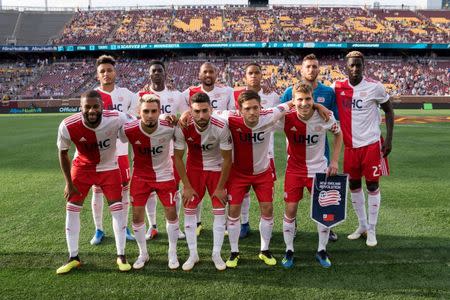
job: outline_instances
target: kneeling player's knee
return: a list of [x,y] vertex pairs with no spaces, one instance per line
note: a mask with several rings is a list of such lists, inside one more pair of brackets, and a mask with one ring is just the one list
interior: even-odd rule
[[372,182],[368,181],[366,182],[367,190],[372,193],[373,193],[378,191],[379,189],[379,182]]

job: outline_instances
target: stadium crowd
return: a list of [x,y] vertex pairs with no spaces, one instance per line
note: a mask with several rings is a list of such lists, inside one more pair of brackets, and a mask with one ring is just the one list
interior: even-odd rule
[[[92,67],[93,62],[88,59],[81,60],[58,60],[53,63],[43,63],[39,61],[30,64],[29,69],[21,63],[12,63],[0,66],[0,87],[1,95],[9,94],[12,99],[39,99],[76,97],[86,88],[92,87],[96,85],[95,71]],[[236,87],[245,85],[243,78],[243,66],[252,61],[258,61],[263,67],[263,84],[280,95],[290,85],[297,82],[300,77],[301,56],[291,56],[283,58],[278,57],[263,56],[258,58],[232,57],[228,58],[214,57],[193,57],[168,59],[166,63],[168,68],[168,84],[174,88],[182,91],[192,85],[198,84],[198,75],[196,71],[205,60],[213,61],[219,70],[218,82]],[[434,58],[422,58],[412,57],[406,60],[399,59],[395,57],[374,57],[368,60],[366,68],[367,75],[384,83],[391,95],[450,95],[450,64],[448,60],[438,60]],[[148,64],[151,59],[125,58],[118,62],[118,82],[133,91],[138,91],[150,82],[148,75]],[[329,86],[335,81],[344,77],[343,73],[344,61],[336,57],[323,57],[321,61],[319,80]]]
[[[414,43],[419,42],[448,43],[450,31],[450,13],[444,10],[438,11],[416,11],[406,10],[368,9],[364,7],[300,7],[274,6],[273,9],[257,9],[225,7],[207,8],[184,8],[148,9],[129,11],[79,11],[65,27],[60,37],[53,42],[57,44],[88,44],[118,42],[118,43],[191,42],[262,41],[324,41],[341,42],[345,41],[366,42],[389,42]],[[104,19],[110,20],[105,24]]]

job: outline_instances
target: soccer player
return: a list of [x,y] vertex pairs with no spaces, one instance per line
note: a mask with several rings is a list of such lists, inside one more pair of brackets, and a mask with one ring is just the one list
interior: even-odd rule
[[[196,214],[198,205],[202,201],[207,188],[211,199],[214,217],[213,228],[213,238],[214,242],[212,256],[215,267],[219,270],[223,270],[227,267],[221,257],[221,250],[223,242],[225,229],[225,207],[227,200],[227,193],[225,187],[232,164],[232,141],[227,125],[219,119],[211,116],[212,110],[210,99],[206,93],[196,93],[191,98],[190,112],[192,119],[185,128],[176,127],[175,136],[175,163],[184,185],[183,198],[185,217],[184,221],[186,238],[190,253],[189,257],[182,267],[186,271],[191,270],[199,260],[197,249],[197,240],[196,229],[197,225]],[[186,169],[183,160],[186,144],[188,149]]]
[[[166,87],[166,82],[167,76],[164,63],[160,61],[155,60],[150,62],[149,71],[150,83],[149,88],[138,94],[141,95],[148,93],[154,94],[159,97],[161,106],[161,113],[175,115],[182,112],[188,108],[184,106],[185,103],[181,93],[176,90],[171,90]],[[146,239],[153,239],[157,237],[158,231],[156,217],[156,208],[157,204],[155,191],[148,200],[145,208],[150,225],[146,234]],[[179,191],[176,195],[177,203],[177,212],[179,213],[181,207]],[[175,167],[174,169],[174,174],[176,183],[178,187],[180,179]],[[185,238],[183,232],[179,229],[179,238],[181,239]],[[171,157],[173,157],[173,146],[170,150]]]
[[[342,135],[337,121],[332,115],[329,121],[324,121],[314,108],[313,91],[311,86],[307,83],[299,83],[294,86],[294,95],[293,104],[296,109],[291,111],[276,125],[284,131],[287,139],[287,152],[288,156],[284,187],[285,203],[285,211],[283,223],[283,234],[286,247],[286,253],[281,264],[286,268],[292,268],[294,264],[294,248],[293,244],[295,233],[295,223],[299,201],[303,198],[303,191],[305,186],[311,194],[313,179],[316,173],[327,173],[327,175],[336,175],[338,168],[338,160],[342,145]],[[330,230],[322,225],[317,225],[319,238],[318,249],[316,258],[323,267],[330,267],[331,263],[325,248],[329,238]],[[331,131],[334,136],[333,153],[328,169],[327,160],[324,155],[326,132]]]
[[[339,121],[337,108],[335,99],[335,94],[333,89],[323,84],[318,80],[318,76],[320,72],[319,63],[317,57],[313,54],[309,54],[303,58],[301,67],[300,71],[303,82],[309,83],[313,89],[313,98],[315,102],[321,104],[333,112],[335,118]],[[281,98],[281,103],[292,100],[293,89],[292,85],[286,89]],[[330,161],[329,149],[327,137],[326,137],[325,148],[325,156],[329,164]],[[329,236],[330,241],[337,241],[338,237],[336,233],[332,229]]]
[[[230,110],[234,109],[233,92],[233,88],[216,83],[218,75],[218,69],[212,62],[206,62],[201,65],[198,76],[201,83],[200,85],[190,87],[183,92],[184,102],[184,109],[186,110],[190,104],[190,99],[195,93],[202,92],[207,94],[210,99],[212,108],[218,110]],[[196,234],[199,236],[203,228],[201,221],[201,217],[202,201],[197,210],[197,225]]]
[[[244,68],[245,73],[244,78],[246,83],[245,87],[235,91],[234,94],[235,104],[236,110],[239,110],[238,98],[241,93],[246,90],[252,90],[258,93],[261,99],[261,108],[269,108],[277,106],[280,102],[280,98],[278,94],[274,92],[264,93],[262,86],[262,67],[257,63],[253,62],[248,64]],[[241,226],[240,237],[241,239],[247,237],[250,233],[249,215],[250,205],[250,194],[247,192],[242,203],[241,212]],[[269,153],[270,163],[273,174],[273,179],[276,180],[276,174],[274,158],[274,137],[272,132],[270,139]]]
[[[389,175],[389,169],[387,157],[391,151],[394,122],[394,113],[392,104],[382,83],[364,76],[364,55],[358,51],[351,51],[346,56],[346,71],[349,78],[337,81],[333,85],[336,96],[336,101],[339,113],[345,148],[344,153],[344,172],[349,174],[349,183],[351,194],[352,204],[359,221],[359,227],[347,238],[354,240],[367,235],[366,245],[372,247],[377,246],[376,227],[381,199],[379,184],[380,176]],[[386,139],[382,139],[380,127],[381,120],[379,106],[385,112],[386,128]],[[362,178],[364,176],[368,193],[368,219],[366,214],[365,197],[362,187]]]
[[[64,196],[67,201],[66,210],[66,237],[69,254],[69,261],[57,270],[57,274],[64,274],[82,265],[78,254],[78,245],[80,229],[80,213],[84,200],[92,185],[97,185],[102,189],[107,199],[112,217],[112,222],[117,251],[117,264],[120,271],[128,271],[132,268],[128,263],[125,256],[125,225],[123,221],[123,204],[121,200],[122,195],[121,178],[116,156],[116,142],[119,130],[126,122],[132,120],[126,115],[116,111],[103,110],[101,96],[97,91],[91,90],[81,95],[81,112],[64,119],[59,126],[57,144],[59,151],[59,161],[66,183],[64,191]],[[72,165],[68,153],[71,143],[75,144],[76,150]]]
[[[96,89],[100,94],[102,98],[104,108],[108,110],[115,110],[127,113],[134,116],[137,114],[136,110],[138,95],[130,91],[126,88],[116,86],[116,79],[117,75],[115,66],[116,62],[114,58],[106,55],[101,55],[96,62],[96,66],[97,78],[100,84]],[[128,193],[129,187],[130,173],[128,155],[128,144],[117,140],[117,158],[122,180],[122,201],[124,209],[124,221],[126,225],[128,224],[129,198]],[[90,242],[93,246],[100,244],[104,237],[103,220],[103,191],[98,187],[94,185],[92,196],[92,212],[96,230],[94,235]],[[128,240],[135,240],[127,227],[126,236]]]
[[168,259],[168,265],[170,269],[177,269],[179,265],[177,254],[177,246],[179,223],[176,210],[175,195],[177,191],[177,186],[174,178],[173,165],[170,154],[175,128],[168,122],[164,120],[159,120],[161,103],[158,96],[153,94],[144,94],[139,101],[139,120],[126,124],[120,134],[120,139],[124,142],[129,142],[132,146],[134,157],[130,192],[133,206],[133,228],[139,249],[139,255],[133,266],[134,270],[143,268],[149,259],[146,242],[145,205],[152,192],[156,192],[165,209],[166,227],[169,242]]
[[239,114],[228,111],[218,112],[224,119],[230,130],[233,141],[233,162],[228,184],[229,210],[227,225],[231,250],[230,258],[226,261],[226,266],[230,268],[236,268],[239,260],[239,250],[238,246],[241,223],[240,222],[241,205],[245,194],[253,187],[260,205],[261,217],[259,226],[261,242],[259,258],[269,265],[275,265],[276,261],[269,249],[273,226],[273,193],[274,183],[270,166],[269,152],[270,138],[276,122],[285,115],[290,106],[285,104],[269,109],[261,109],[261,97],[254,91],[248,90],[242,92],[239,96],[238,101],[240,109]]

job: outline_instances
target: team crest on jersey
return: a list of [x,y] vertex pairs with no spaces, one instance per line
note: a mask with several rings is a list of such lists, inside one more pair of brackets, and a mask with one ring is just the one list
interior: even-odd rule
[[325,102],[325,98],[323,97],[317,97],[317,102],[320,103],[324,103]]
[[166,142],[167,139],[165,138],[161,138],[157,141],[160,143],[162,143]]
[[367,96],[367,92],[363,91],[364,92],[360,92],[360,96],[362,97],[366,97]]
[[166,100],[170,103],[173,103],[174,101],[174,99],[173,98],[169,98]]
[[314,130],[319,132],[322,131],[323,127],[321,126],[316,126],[314,129]]
[[113,134],[113,130],[108,130],[110,131],[106,131],[106,135],[109,136]]
[[120,96],[118,97],[118,101],[123,102],[124,101],[124,97]]

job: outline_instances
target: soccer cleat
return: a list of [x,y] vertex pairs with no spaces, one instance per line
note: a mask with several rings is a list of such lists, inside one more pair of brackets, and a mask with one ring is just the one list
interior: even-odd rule
[[149,260],[149,256],[148,255],[144,256],[139,255],[137,259],[134,263],[132,268],[137,270],[142,269]]
[[189,271],[192,270],[196,263],[197,264],[199,262],[199,258],[197,254],[196,255],[190,256],[189,257],[186,262],[182,265],[182,269],[185,271]]
[[180,265],[176,255],[172,257],[169,257],[168,265],[169,269],[174,270],[179,268],[179,264]]
[[149,228],[147,232],[145,238],[146,236],[146,240],[152,240],[157,238],[159,232],[158,231],[157,227],[152,227],[150,228]]
[[72,269],[77,268],[81,266],[81,262],[78,256],[74,257],[69,258],[68,262],[59,268],[57,269],[56,273],[60,275],[65,274],[71,271]]
[[353,233],[347,236],[348,239],[350,240],[354,240],[358,239],[362,237],[362,238],[366,238],[367,236],[367,232],[365,228],[362,228],[358,227]]
[[338,239],[338,235],[332,230],[330,230],[329,239],[329,241],[334,242],[336,242]]
[[377,241],[375,231],[373,230],[368,230],[367,233],[366,245],[370,247],[375,247],[377,245]]
[[125,255],[118,255],[116,262],[118,266],[120,271],[123,272],[127,272],[131,270],[131,266],[127,261]]
[[178,238],[179,240],[184,239],[185,239],[185,235],[180,229],[179,231]]
[[213,254],[212,256],[212,260],[217,270],[221,271],[226,269],[227,265],[226,264],[221,257],[220,254]]
[[247,223],[241,224],[241,228],[239,238],[240,239],[246,238],[250,233],[250,226],[248,221]]
[[329,258],[328,253],[324,250],[320,250],[322,251],[317,252],[315,257],[317,261],[321,264],[322,267],[327,268],[331,267],[331,262]]
[[231,268],[235,268],[237,267],[240,256],[239,257],[239,252],[231,252],[230,258],[226,261],[226,267]]
[[271,252],[268,250],[263,250],[265,251],[261,251],[258,257],[266,264],[270,266],[272,266],[276,265],[276,260],[273,256]]
[[99,245],[102,241],[105,236],[104,232],[102,230],[96,229],[95,233],[93,237],[90,242],[91,245]]
[[200,236],[201,233],[203,229],[203,227],[201,223],[202,222],[198,223],[197,222],[197,226],[195,231],[196,235],[196,236]]
[[293,267],[294,265],[294,252],[292,250],[288,250],[283,258],[281,263],[284,268],[289,269]]
[[132,234],[129,228],[127,226],[126,231],[126,240],[133,241],[135,241],[135,238]]

